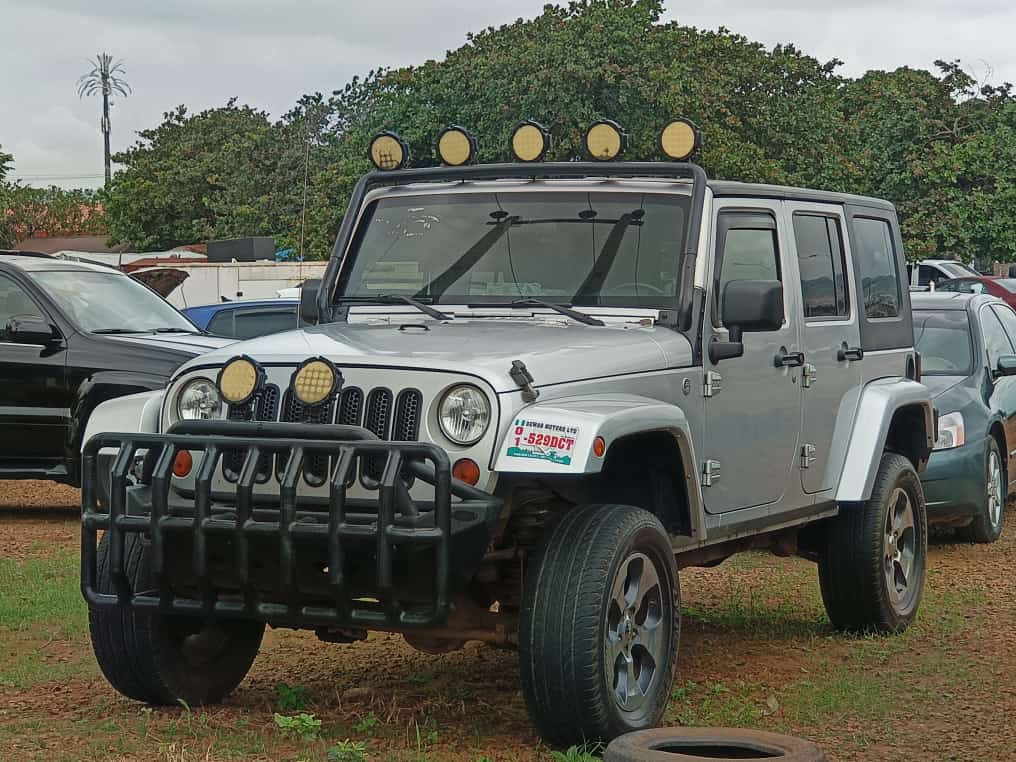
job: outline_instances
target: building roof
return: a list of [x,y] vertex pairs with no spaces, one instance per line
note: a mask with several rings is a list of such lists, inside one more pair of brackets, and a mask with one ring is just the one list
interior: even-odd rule
[[126,251],[127,247],[123,245],[118,245],[112,248],[107,246],[108,235],[95,236],[53,237],[33,237],[20,241],[17,245],[18,249],[37,251],[48,254],[53,254],[60,251],[68,250],[80,252],[101,253],[114,253]]

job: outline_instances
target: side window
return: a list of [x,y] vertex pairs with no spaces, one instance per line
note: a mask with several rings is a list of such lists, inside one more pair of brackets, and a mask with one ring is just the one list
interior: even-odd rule
[[937,290],[947,292],[966,292],[969,286],[969,282],[957,280],[946,282],[938,286],[937,285]]
[[10,279],[4,276],[0,276],[0,341],[6,340],[6,329],[13,318],[26,317],[32,317],[45,318],[35,303],[22,287]]
[[944,279],[945,277],[937,268],[926,265],[920,265],[918,272],[918,286],[927,286],[931,283]]
[[235,337],[234,318],[235,310],[229,309],[217,312],[208,325],[206,330],[210,333],[214,335],[226,337]]
[[899,317],[902,298],[896,261],[896,254],[889,222],[881,219],[855,217],[853,223],[854,238],[857,244],[852,249],[859,269],[866,317],[870,319]]
[[844,317],[849,314],[849,298],[845,274],[846,268],[841,229],[837,218],[812,214],[796,213],[794,217],[794,231],[801,282],[805,318],[827,318]]
[[1016,313],[1010,307],[1001,305],[995,305],[992,308],[1000,320],[1011,344],[1016,348]]
[[240,339],[246,339],[296,328],[296,315],[295,311],[268,310],[255,312],[237,312],[235,319],[235,336]]
[[988,367],[993,369],[997,367],[999,357],[1013,354],[1013,348],[998,318],[990,308],[985,307],[980,310],[979,319],[984,343],[987,354]]
[[737,280],[760,280],[777,281],[781,279],[775,217],[768,213],[742,212],[720,213],[718,220],[718,233],[717,256],[719,260],[719,276],[715,279],[716,295],[714,302],[713,318],[715,326],[720,324],[717,305],[722,300],[725,287],[729,282]]

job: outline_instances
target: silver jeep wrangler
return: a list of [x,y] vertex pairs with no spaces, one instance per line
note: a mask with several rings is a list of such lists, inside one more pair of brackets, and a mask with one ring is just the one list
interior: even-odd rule
[[689,160],[699,134],[687,121],[668,124],[660,143],[671,162],[617,162],[625,136],[606,120],[587,132],[588,161],[541,162],[548,135],[536,123],[524,122],[511,138],[517,164],[470,165],[474,142],[457,127],[440,136],[441,167],[405,168],[408,149],[394,133],[382,133],[370,146],[377,168],[356,185],[323,281],[304,286],[302,314],[309,327],[229,346],[183,364],[165,390],[112,400],[93,413],[84,452],[82,583],[97,661],[115,689],[141,702],[218,702],[242,680],[257,654],[265,625],[312,629],[325,642],[352,643],[375,631],[400,632],[413,647],[439,653],[473,640],[518,649],[523,691],[535,726],[553,744],[608,738],[658,723],[670,694],[679,641],[679,567],[715,564],[737,552],[759,548],[816,560],[827,614],[838,628],[898,632],[913,620],[921,597],[926,565],[926,510],[919,477],[935,440],[935,413],[919,377],[899,227],[893,205],[877,199],[804,189],[714,181]]

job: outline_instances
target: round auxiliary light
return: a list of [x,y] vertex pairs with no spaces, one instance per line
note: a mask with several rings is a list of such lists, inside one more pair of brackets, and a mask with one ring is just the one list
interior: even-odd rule
[[263,380],[264,373],[255,362],[248,357],[242,356],[229,361],[224,365],[217,378],[217,385],[223,399],[230,405],[241,405],[249,401],[258,390]]
[[461,127],[453,125],[444,130],[441,134],[438,141],[438,152],[442,162],[449,166],[461,166],[469,163],[475,158],[477,147],[476,139],[467,131]]
[[410,153],[408,145],[401,137],[391,131],[384,131],[375,136],[370,142],[368,153],[370,159],[377,169],[384,171],[400,169],[408,163]]
[[526,120],[519,124],[512,133],[510,144],[511,150],[516,159],[522,162],[534,162],[542,160],[551,147],[551,135],[542,125],[533,120]]
[[628,144],[628,137],[620,125],[611,120],[599,120],[591,125],[585,134],[585,146],[590,157],[599,161],[606,161],[616,159],[622,155]]
[[661,132],[659,139],[659,146],[664,156],[677,161],[687,160],[699,147],[701,143],[701,133],[695,124],[686,119],[677,119],[667,124]]
[[304,362],[294,373],[291,380],[291,387],[297,399],[305,405],[318,405],[330,398],[335,391],[340,379],[339,373],[331,363],[323,358],[314,358]]

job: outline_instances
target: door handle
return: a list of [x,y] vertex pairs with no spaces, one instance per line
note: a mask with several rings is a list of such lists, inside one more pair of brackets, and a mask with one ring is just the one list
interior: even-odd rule
[[787,352],[786,347],[781,347],[774,359],[774,364],[776,368],[787,367],[794,367],[803,365],[805,360],[804,352]]
[[837,353],[837,358],[840,362],[847,360],[854,361],[858,361],[862,360],[864,355],[862,347],[851,347],[844,341]]

